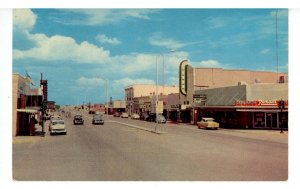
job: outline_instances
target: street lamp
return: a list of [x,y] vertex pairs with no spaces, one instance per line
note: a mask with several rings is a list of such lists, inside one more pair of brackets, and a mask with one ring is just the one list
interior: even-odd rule
[[107,114],[107,119],[109,119],[108,110],[109,110],[108,107],[108,83],[109,83],[108,79],[104,78],[100,76],[97,77],[100,78],[106,81],[106,105],[105,109]]
[[163,70],[162,68],[163,74],[162,73],[163,81],[163,94],[164,92],[164,87],[165,83],[164,78],[164,54],[175,52],[175,50],[171,50],[169,51],[164,53],[160,53],[160,54],[156,56],[156,103],[155,107],[156,119],[155,131],[157,134],[158,130],[157,132],[158,122],[158,57],[161,55],[163,58]]

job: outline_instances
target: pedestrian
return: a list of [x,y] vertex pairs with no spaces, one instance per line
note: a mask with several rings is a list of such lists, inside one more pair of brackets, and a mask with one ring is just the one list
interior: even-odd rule
[[30,136],[34,136],[35,132],[35,120],[34,116],[31,116],[30,119],[30,125],[29,123],[30,127]]

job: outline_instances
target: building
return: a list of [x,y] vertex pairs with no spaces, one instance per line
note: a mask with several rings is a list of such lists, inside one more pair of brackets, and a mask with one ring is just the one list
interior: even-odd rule
[[13,121],[12,130],[12,136],[27,135],[31,135],[30,124],[33,119],[37,120],[39,116],[39,112],[43,97],[40,89],[34,89],[30,88],[32,81],[30,77],[24,77],[17,73],[13,73],[13,80],[12,93],[13,97],[12,104],[12,117]]
[[114,114],[116,112],[124,112],[126,108],[126,102],[122,100],[113,100],[115,101],[111,101],[109,105],[109,114]]
[[[151,105],[151,101],[150,97],[158,95],[159,96],[167,95],[173,93],[178,93],[178,87],[174,86],[159,86],[148,84],[135,84],[137,85],[132,85],[125,88],[126,112],[127,111],[131,116],[131,113],[139,113],[147,111],[146,108],[143,110],[139,107],[142,107],[149,103],[149,101]],[[157,89],[157,94],[156,92]]]
[[[288,83],[274,83],[272,84],[263,84],[241,85],[226,87],[199,90],[195,91],[195,94],[193,114],[191,114],[192,122],[196,123],[202,117],[213,117],[219,122],[221,127],[240,128],[269,129],[288,129]],[[281,110],[278,106],[280,100],[285,101],[285,108]]]
[[[262,106],[252,106],[260,110],[257,112],[264,112],[263,117],[265,126],[261,128],[266,128],[271,127],[267,123],[269,119],[273,119],[271,128],[278,128],[279,113],[275,113],[272,115],[268,114],[271,112],[278,112],[277,102],[282,99],[288,102],[287,96],[288,92],[288,74],[265,71],[235,70],[230,70],[219,68],[194,68],[188,64],[186,60],[181,62],[179,69],[179,84],[180,90],[177,117],[179,122],[189,122],[195,125],[201,116],[213,116],[222,123],[221,126],[230,126],[248,128],[258,128],[254,123],[256,115],[254,109],[248,111],[242,107],[239,107],[239,104],[247,104],[247,102],[254,103],[263,104]],[[273,102],[268,104],[269,112],[264,105],[266,102],[267,102]],[[225,114],[227,122],[223,124]],[[287,113],[282,113],[287,117]],[[241,117],[243,117],[243,121],[240,121]],[[173,106],[177,106],[175,105],[173,99]],[[223,113],[229,111],[231,113]],[[246,119],[245,115],[249,116]]]

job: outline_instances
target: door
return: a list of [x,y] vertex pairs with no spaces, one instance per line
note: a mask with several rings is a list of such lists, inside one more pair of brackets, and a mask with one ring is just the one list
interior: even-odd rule
[[273,128],[278,128],[277,123],[277,113],[266,113],[266,128],[272,129]]

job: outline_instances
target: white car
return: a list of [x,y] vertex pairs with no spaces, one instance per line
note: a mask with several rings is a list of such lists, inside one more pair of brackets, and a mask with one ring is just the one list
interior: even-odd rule
[[140,119],[140,118],[139,114],[135,113],[133,115],[132,113],[131,119]]
[[219,123],[214,121],[214,118],[201,118],[203,119],[199,122],[197,122],[198,128],[201,129],[199,128],[210,129],[218,129],[219,127]]
[[49,130],[51,135],[56,134],[62,133],[66,135],[67,133],[66,127],[64,121],[65,120],[59,119],[55,119],[50,121]]
[[123,118],[128,118],[129,117],[127,113],[123,112],[120,117]]

